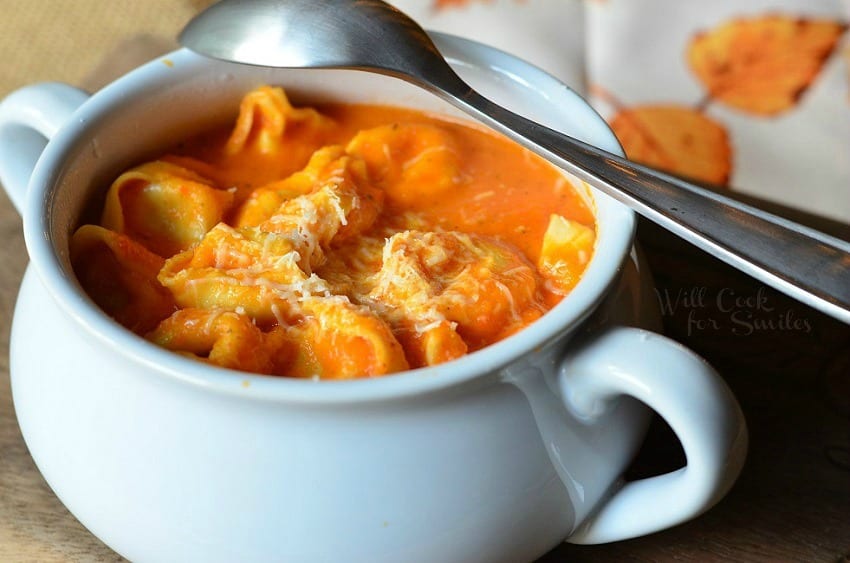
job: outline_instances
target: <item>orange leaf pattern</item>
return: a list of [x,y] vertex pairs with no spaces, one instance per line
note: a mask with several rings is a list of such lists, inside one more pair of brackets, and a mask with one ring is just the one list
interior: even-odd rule
[[715,184],[725,184],[728,180],[731,169],[732,154],[727,133],[723,127],[700,112],[690,108],[670,105],[636,107],[619,111],[609,122],[629,158],[638,162],[676,174]]
[[837,22],[825,20],[809,20],[772,14],[756,18],[732,20],[708,32],[697,34],[692,40],[687,50],[687,60],[691,68],[707,89],[710,97],[740,110],[757,115],[769,116],[791,109],[817,76],[846,26]]

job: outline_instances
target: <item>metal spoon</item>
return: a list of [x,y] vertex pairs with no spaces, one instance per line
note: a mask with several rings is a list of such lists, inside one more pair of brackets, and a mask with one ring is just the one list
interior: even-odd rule
[[356,69],[394,76],[427,89],[477,119],[672,232],[748,274],[810,306],[850,324],[850,244],[610,154],[517,115],[482,97],[455,74],[421,27],[403,13],[379,0],[223,0],[200,14],[187,25],[179,37],[182,45],[209,57],[254,65],[289,68],[337,68]]

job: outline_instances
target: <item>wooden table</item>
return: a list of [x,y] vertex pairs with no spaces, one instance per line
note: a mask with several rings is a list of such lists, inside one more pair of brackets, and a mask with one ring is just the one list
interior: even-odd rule
[[[742,404],[750,429],[751,450],[744,471],[730,494],[708,513],[682,526],[643,538],[601,546],[561,545],[542,558],[542,562],[616,560],[850,561],[850,328],[780,295],[648,223],[641,223],[637,234],[653,270],[661,302],[687,295],[689,300],[663,312],[666,333],[704,356],[723,374]],[[15,297],[27,260],[18,216],[4,195],[0,195],[0,386],[0,561],[106,561],[122,559],[83,528],[55,497],[38,472],[27,451],[16,422],[9,389],[8,338]],[[682,451],[666,425],[655,421],[643,450],[629,472],[636,478],[670,470],[683,464]],[[797,214],[797,219],[850,240],[849,226]],[[733,296],[751,299],[735,307]]]

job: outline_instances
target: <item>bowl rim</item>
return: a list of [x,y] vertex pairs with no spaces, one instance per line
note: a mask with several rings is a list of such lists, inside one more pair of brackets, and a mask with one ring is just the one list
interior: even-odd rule
[[[251,399],[315,405],[362,403],[426,395],[467,384],[472,384],[499,372],[502,368],[575,330],[578,325],[595,310],[613,283],[632,246],[636,220],[631,210],[603,193],[590,189],[597,226],[597,248],[578,284],[560,303],[535,322],[512,336],[446,364],[410,370],[381,377],[346,380],[311,380],[254,374],[209,365],[163,349],[122,327],[97,307],[81,289],[73,276],[65,272],[51,237],[50,225],[55,188],[69,166],[64,160],[90,122],[89,115],[99,115],[118,105],[126,91],[140,88],[161,73],[183,67],[229,64],[202,57],[185,49],[179,49],[133,70],[89,98],[49,143],[35,168],[29,185],[24,215],[24,231],[27,248],[38,277],[61,310],[113,352],[161,375],[207,390]],[[534,88],[547,99],[571,106],[573,111],[581,111],[581,119],[587,130],[576,136],[617,154],[623,154],[618,141],[601,116],[578,94],[544,71],[510,54],[474,41],[446,34],[429,32],[440,49],[454,66],[471,65]]]

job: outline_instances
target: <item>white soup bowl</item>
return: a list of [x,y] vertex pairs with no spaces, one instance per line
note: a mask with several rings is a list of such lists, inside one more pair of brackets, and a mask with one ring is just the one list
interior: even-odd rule
[[[191,134],[233,117],[242,94],[263,83],[282,85],[297,103],[341,101],[403,105],[451,114],[455,112],[434,96],[396,79],[353,71],[283,70],[227,64],[180,50],[137,69],[92,96],[59,83],[37,84],[12,93],[0,106],[0,178],[22,216],[30,262],[17,302],[11,340],[12,391],[19,423],[32,456],[55,493],[89,530],[130,560],[264,561],[516,561],[534,559],[562,541],[597,544],[650,533],[682,522],[709,508],[730,488],[745,458],[746,432],[741,411],[725,384],[705,362],[678,344],[649,331],[622,326],[651,323],[652,307],[640,302],[647,284],[634,281],[634,213],[605,195],[589,191],[599,228],[596,251],[581,281],[567,298],[533,325],[504,341],[447,364],[381,378],[341,382],[318,382],[252,375],[216,368],[163,350],[120,327],[93,304],[76,280],[69,261],[69,239],[86,209],[120,171],[154,156]],[[621,149],[603,120],[575,93],[541,71],[509,55],[465,40],[435,33],[435,41],[459,73],[483,93],[518,112],[615,153]],[[688,465],[669,474],[625,483],[621,476],[640,445],[652,409],[662,415],[682,442]]]

